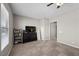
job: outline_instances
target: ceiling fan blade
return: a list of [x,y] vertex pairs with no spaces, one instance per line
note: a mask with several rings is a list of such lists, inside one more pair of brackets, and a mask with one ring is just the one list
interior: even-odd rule
[[60,6],[57,6],[57,8],[60,8]]
[[53,4],[55,3],[49,3],[47,6],[47,7]]

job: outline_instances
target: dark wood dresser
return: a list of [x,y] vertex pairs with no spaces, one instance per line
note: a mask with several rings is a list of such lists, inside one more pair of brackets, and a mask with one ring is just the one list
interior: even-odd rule
[[37,39],[37,33],[35,32],[29,32],[23,31],[23,43],[27,42],[36,41]]

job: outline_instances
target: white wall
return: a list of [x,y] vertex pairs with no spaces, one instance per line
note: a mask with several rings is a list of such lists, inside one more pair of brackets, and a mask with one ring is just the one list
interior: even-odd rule
[[15,15],[14,18],[14,26],[15,28],[25,30],[25,26],[36,26],[36,28],[38,40],[40,40],[40,20],[36,19],[29,18],[27,17],[19,16]]
[[50,40],[50,27],[49,20],[47,19],[42,19],[40,23],[41,33],[41,39],[44,40]]
[[13,45],[13,18],[11,10],[9,5],[8,4],[4,4],[6,8],[9,13],[9,45],[8,43],[7,48],[6,46],[2,52],[1,50],[1,55],[5,55],[3,56],[9,55],[10,52]]
[[52,18],[52,21],[50,18],[50,23],[54,21],[57,21],[57,40],[58,42],[66,44],[74,47],[79,48],[79,8],[75,9],[74,9],[69,12],[66,13],[58,16],[59,17]]
[[37,34],[38,40],[49,40],[50,38],[50,36],[49,33],[50,35],[49,28],[50,30],[49,25],[49,20],[47,19],[41,19],[41,20],[29,18],[28,17],[20,16],[15,15],[14,18],[14,27],[18,29],[23,29],[24,31],[26,25],[27,26],[36,26]]

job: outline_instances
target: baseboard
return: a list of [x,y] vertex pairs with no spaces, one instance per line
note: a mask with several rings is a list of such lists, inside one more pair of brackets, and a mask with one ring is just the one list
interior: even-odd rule
[[13,46],[12,46],[9,51],[7,55],[8,57],[10,55],[11,51]]
[[75,48],[79,49],[79,47],[74,45],[68,44],[61,41],[57,41],[57,42],[70,46],[74,48]]

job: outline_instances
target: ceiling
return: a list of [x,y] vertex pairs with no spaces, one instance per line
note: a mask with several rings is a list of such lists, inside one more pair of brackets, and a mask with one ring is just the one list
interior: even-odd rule
[[70,11],[74,9],[79,8],[79,4],[77,3],[65,3],[58,9],[56,8],[56,4],[54,4],[48,7],[46,5],[49,3],[11,3],[10,6],[11,4],[12,12],[16,15],[25,16],[38,19],[50,18],[56,16],[57,16],[63,13]]

